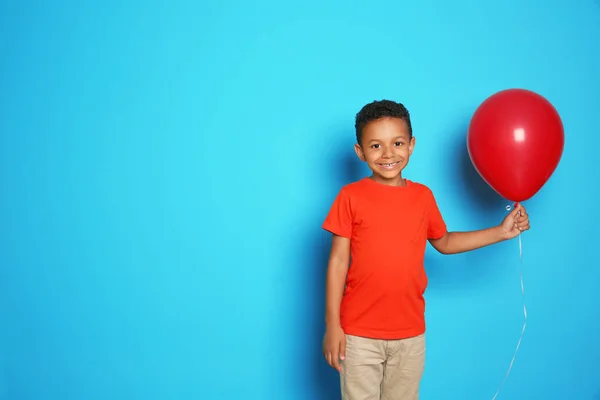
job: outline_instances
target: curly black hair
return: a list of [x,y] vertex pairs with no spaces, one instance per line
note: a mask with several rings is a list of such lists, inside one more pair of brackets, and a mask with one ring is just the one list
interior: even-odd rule
[[409,112],[403,104],[389,100],[374,101],[365,105],[356,115],[355,126],[357,143],[361,145],[362,136],[364,127],[369,123],[380,118],[386,117],[399,118],[405,121],[408,127],[410,136],[412,139],[412,127]]

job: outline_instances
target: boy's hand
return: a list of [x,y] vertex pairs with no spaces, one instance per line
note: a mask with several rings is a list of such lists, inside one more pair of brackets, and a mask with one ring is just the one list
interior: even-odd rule
[[346,341],[345,334],[342,328],[339,326],[327,327],[323,342],[323,353],[328,364],[339,372],[343,372],[339,361],[345,359]]
[[516,237],[522,232],[530,229],[530,224],[529,220],[528,215],[525,208],[521,204],[517,204],[515,208],[505,217],[501,225],[503,235],[507,239],[511,239]]

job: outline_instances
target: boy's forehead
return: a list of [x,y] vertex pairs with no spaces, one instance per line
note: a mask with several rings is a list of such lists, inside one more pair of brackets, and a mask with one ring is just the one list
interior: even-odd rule
[[363,129],[363,138],[368,140],[379,139],[388,139],[400,137],[410,138],[410,135],[407,123],[403,119],[397,118],[381,118],[370,123]]

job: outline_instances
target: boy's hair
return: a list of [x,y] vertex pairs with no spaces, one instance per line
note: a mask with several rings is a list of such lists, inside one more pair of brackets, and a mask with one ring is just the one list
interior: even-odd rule
[[356,114],[355,125],[357,143],[361,145],[362,136],[364,127],[369,123],[383,117],[401,118],[407,124],[410,136],[412,139],[412,127],[409,112],[403,104],[388,100],[381,100],[379,101],[374,101],[366,105]]

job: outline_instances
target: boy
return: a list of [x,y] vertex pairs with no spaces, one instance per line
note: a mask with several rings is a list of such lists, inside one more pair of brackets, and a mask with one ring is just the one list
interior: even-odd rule
[[372,171],[372,175],[343,187],[337,196],[322,226],[333,235],[327,274],[326,297],[326,330],[323,343],[323,353],[328,363],[340,372],[342,400],[417,400],[424,366],[425,350],[424,293],[428,283],[423,264],[427,240],[441,254],[453,254],[472,250],[513,238],[529,228],[528,216],[524,207],[518,204],[499,226],[470,232],[448,232],[432,192],[426,186],[403,178],[402,172],[407,165],[415,145],[409,113],[403,105],[389,100],[382,100],[365,105],[356,116],[356,154]]

